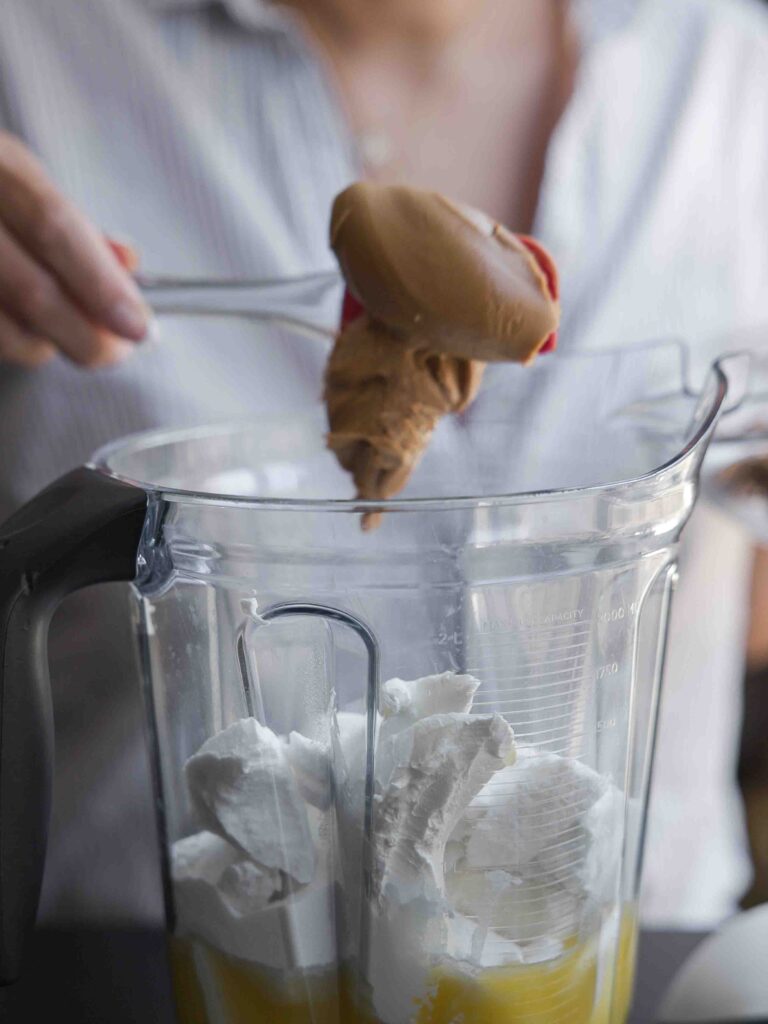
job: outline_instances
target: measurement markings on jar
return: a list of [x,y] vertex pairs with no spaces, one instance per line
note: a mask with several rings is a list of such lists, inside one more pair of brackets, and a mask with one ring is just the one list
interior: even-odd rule
[[508,678],[526,679],[578,671],[583,663],[587,652],[583,649],[569,653],[562,650],[554,652],[555,657],[537,656],[527,656],[526,652],[513,652],[476,648],[472,649],[473,661],[480,670],[500,670]]
[[597,621],[602,624],[619,622],[637,615],[641,603],[636,601],[629,604],[623,604],[602,612],[597,612]]
[[[566,781],[550,784],[542,795],[542,803],[547,804],[556,804],[559,812],[563,810],[573,813],[573,817],[589,808],[594,801],[589,795],[578,799],[573,799],[573,783],[571,779]],[[511,768],[505,780],[490,780],[487,791],[495,797],[505,800],[511,795],[519,792],[520,781],[515,779],[515,774]],[[471,807],[467,809],[466,814],[474,813],[481,816],[485,813],[485,809],[491,802],[490,797],[487,804],[485,798],[481,807]],[[540,811],[530,811],[523,815],[524,820],[528,821],[532,815],[538,815]],[[579,828],[580,826],[574,825],[568,827]]]
[[503,636],[495,635],[470,634],[469,640],[476,642],[481,650],[500,651],[510,648],[517,649],[521,648],[528,652],[534,652],[538,650],[554,652],[582,648],[589,646],[590,630],[551,638],[544,635],[531,637],[523,633],[511,634]]
[[530,704],[532,710],[541,707],[552,706],[550,702],[560,701],[570,695],[575,696],[581,691],[582,678],[576,677],[562,678],[542,684],[532,685],[503,685],[509,682],[516,683],[498,675],[491,683],[484,686],[478,692],[478,700],[474,701],[474,706],[486,706],[502,697],[513,706],[523,707]]
[[[466,671],[478,677],[484,683],[472,707],[478,713],[498,712],[513,726],[518,743],[533,746],[544,752],[572,757],[582,749],[587,731],[593,735],[594,724],[587,730],[584,703],[590,690],[594,687],[597,673],[591,654],[594,632],[591,620],[565,612],[566,621],[530,622],[523,625],[505,622],[503,631],[499,620],[483,622],[486,632],[469,637]],[[619,672],[619,665],[612,662],[599,665],[601,679]]]
[[550,623],[543,621],[534,621],[522,622],[511,619],[487,619],[481,620],[477,623],[476,634],[484,636],[501,636],[505,635],[514,636],[527,635],[541,633],[556,633],[579,630],[587,632],[592,623],[590,619],[579,618],[555,623]]
[[[533,730],[520,728],[515,730],[516,738],[521,741],[527,740],[537,746],[548,741],[542,738],[554,733],[549,742],[557,740],[565,740],[572,741],[576,739],[581,739],[583,735],[583,731],[579,730],[574,730],[570,722],[567,724],[544,729],[540,728]],[[505,714],[501,717],[507,717]]]
[[510,713],[521,714],[525,713],[526,718],[532,714],[543,715],[548,712],[559,711],[569,707],[577,693],[565,691],[561,693],[547,694],[531,697],[509,698],[501,700],[493,699],[478,701],[474,701],[473,708],[494,708],[500,705],[510,707]]
[[[523,733],[520,723],[521,715],[518,710],[496,712],[506,719],[513,728],[517,721],[518,727],[515,731],[518,736],[527,735],[538,735],[551,732],[556,729],[570,732],[575,719],[572,709],[567,709],[563,714],[538,718],[530,718],[526,715],[524,719],[525,733]],[[558,722],[569,723],[559,727]]]
[[[532,678],[538,675],[569,671],[572,667],[569,663],[580,660],[584,657],[583,651],[572,654],[550,659],[541,659],[532,663],[527,659],[521,659],[529,663],[529,667],[536,669],[551,666],[561,665],[561,668],[552,668],[545,673],[528,673],[527,675]],[[493,661],[493,654],[497,652],[477,651],[477,655],[489,655],[489,660]],[[492,668],[494,665],[488,665],[487,668]],[[559,655],[563,652],[557,652]]]
[[610,718],[608,719],[601,719],[597,721],[596,728],[597,732],[599,733],[615,729],[618,721],[614,718]]
[[615,675],[619,673],[620,666],[619,662],[614,661],[597,667],[595,671],[595,677],[598,682]]

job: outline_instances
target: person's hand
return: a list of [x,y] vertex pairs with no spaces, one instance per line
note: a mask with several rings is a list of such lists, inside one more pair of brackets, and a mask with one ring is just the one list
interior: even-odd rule
[[15,137],[0,131],[0,361],[31,367],[43,364],[59,353],[80,365],[94,367],[116,362],[145,337],[149,328],[149,313],[127,269],[132,269],[133,258],[130,249],[110,242],[61,194],[32,153]]

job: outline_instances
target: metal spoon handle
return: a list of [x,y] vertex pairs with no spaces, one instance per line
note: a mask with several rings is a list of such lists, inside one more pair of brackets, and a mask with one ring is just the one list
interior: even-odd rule
[[223,279],[195,279],[143,274],[136,275],[136,281],[150,307],[156,314],[182,316],[237,317],[281,323],[324,338],[333,337],[338,329],[343,295],[343,283],[339,274],[333,271],[301,277],[272,280]]

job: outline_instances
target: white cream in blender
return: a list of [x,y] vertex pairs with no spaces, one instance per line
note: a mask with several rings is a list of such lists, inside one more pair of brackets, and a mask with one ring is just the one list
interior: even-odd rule
[[[472,977],[479,970],[554,961],[591,911],[615,902],[622,800],[613,786],[576,760],[516,745],[511,727],[500,714],[471,714],[478,680],[450,672],[411,681],[393,679],[381,686],[375,771],[371,884],[363,915],[361,854],[365,804],[366,715],[346,712],[338,715],[332,750],[295,732],[283,739],[253,719],[240,720],[207,741],[186,764],[190,798],[207,830],[174,843],[172,858],[177,933],[200,940],[227,955],[277,973],[334,970],[338,955],[327,847],[318,839],[330,826],[331,767],[333,773],[348,948],[339,950],[350,962],[367,945],[362,971],[372,1010],[382,1024],[410,1024],[427,998],[436,972]],[[362,919],[368,933],[366,944],[354,933]]]
[[271,968],[309,968],[332,964],[337,954],[330,924],[333,919],[333,892],[320,878],[317,831],[328,807],[328,756],[320,744],[294,733],[285,740],[252,718],[240,720],[209,739],[186,764],[185,773],[192,802],[206,830],[174,843],[172,854],[172,872],[178,933],[196,936],[228,955]]

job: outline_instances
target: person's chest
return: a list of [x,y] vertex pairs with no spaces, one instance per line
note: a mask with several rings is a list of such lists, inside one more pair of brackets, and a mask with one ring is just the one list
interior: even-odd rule
[[[149,271],[278,277],[328,267],[327,218],[333,196],[355,173],[350,140],[318,64],[285,36],[244,31],[217,13],[189,12],[160,24],[132,5],[93,0],[12,0],[6,5],[0,45],[2,105],[8,124],[38,151],[58,181],[106,231],[134,240]],[[676,334],[698,345],[767,318],[768,252],[756,223],[768,221],[768,200],[750,155],[760,147],[739,104],[728,103],[738,71],[735,55],[712,58],[695,38],[688,47],[673,37],[660,50],[652,32],[646,39],[611,42],[586,70],[550,148],[536,228],[560,263],[564,290],[563,348],[619,346]],[[86,376],[61,362],[38,374],[9,374],[0,384],[0,405],[25,442],[7,454],[0,471],[12,478],[35,466],[27,491],[119,433],[294,409],[320,398],[324,352],[245,337],[220,344],[212,324],[199,332],[188,326],[116,373]],[[725,87],[719,93],[706,84],[714,70]]]
[[556,5],[547,0],[523,0],[511,6],[506,0],[489,0],[467,15],[463,30],[451,35],[434,53],[426,44],[419,50],[381,44],[381,54],[371,40],[364,56],[350,54],[344,45],[328,43],[329,60],[367,173],[379,182],[406,182],[411,186],[437,191],[482,210],[514,231],[531,232],[548,139],[568,100],[576,57],[575,37],[566,18],[555,16]]
[[[246,31],[214,7],[163,18],[149,16],[141,0],[117,4],[103,0],[10,0],[0,41],[2,104],[10,125],[39,152],[57,180],[106,231],[131,238],[141,250],[144,268],[151,271],[276,276],[330,267],[326,220],[334,194],[356,174],[354,145],[319,62],[287,34]],[[624,344],[674,332],[696,338],[749,325],[767,316],[768,247],[758,226],[768,210],[768,187],[761,183],[768,132],[754,105],[768,112],[768,72],[749,109],[739,102],[738,84],[755,86],[738,65],[738,54],[679,28],[665,36],[652,24],[609,41],[585,58],[575,95],[551,141],[535,227],[559,260],[564,291],[564,345]],[[468,100],[460,111],[465,127],[482,110],[498,135],[506,134],[506,108]],[[445,127],[445,146],[472,153],[465,131]],[[471,162],[481,177],[486,162],[479,155]]]

